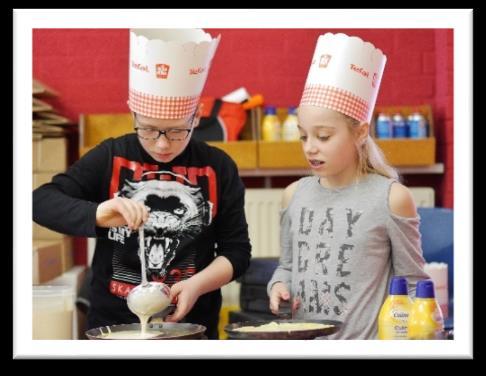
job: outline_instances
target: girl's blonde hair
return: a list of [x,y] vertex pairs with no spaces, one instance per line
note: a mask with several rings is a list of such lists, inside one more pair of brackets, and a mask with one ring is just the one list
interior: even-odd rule
[[[358,153],[358,177],[371,173],[382,175],[382,176],[394,179],[399,180],[399,174],[387,161],[382,151],[369,134],[368,133],[366,141],[362,144],[358,144],[356,145]],[[341,114],[346,120],[352,132],[354,132],[356,127],[360,125],[360,121],[357,120],[341,113]]]

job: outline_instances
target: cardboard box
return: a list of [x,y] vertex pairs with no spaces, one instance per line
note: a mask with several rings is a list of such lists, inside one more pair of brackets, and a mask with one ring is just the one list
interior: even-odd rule
[[60,241],[48,242],[43,242],[33,241],[33,284],[41,284],[51,280],[62,274],[62,245]]
[[222,142],[207,142],[208,145],[214,146],[224,151],[234,160],[237,165],[239,169],[253,169],[257,168],[257,141],[253,140],[254,141],[244,141]]
[[[46,147],[52,146],[54,149],[54,154],[62,154],[63,143],[65,148],[65,139],[48,139],[45,138],[33,141],[34,152],[38,156],[32,160],[39,164],[37,167],[33,166],[34,171],[47,166],[54,166],[54,162],[51,161],[51,155],[45,151]],[[58,233],[32,222],[33,224],[33,239],[38,240],[59,240],[64,239],[65,235]],[[32,180],[33,189],[35,189],[42,185],[51,181],[54,175],[59,174],[60,170],[56,171],[42,172],[34,172]],[[57,167],[62,167],[59,163]],[[50,142],[53,140],[58,140],[54,142]],[[65,161],[65,155],[62,159]],[[66,166],[64,163],[64,169]]]
[[44,184],[49,183],[52,179],[57,173],[58,172],[36,172],[38,173],[33,173],[33,180],[32,178],[33,185],[33,189],[35,189],[39,187]]
[[[58,240],[62,239],[65,235],[55,232],[37,224],[33,221],[33,239],[38,240]],[[33,173],[33,189],[35,189],[42,185],[51,181],[53,176],[57,174],[56,172],[47,172],[45,173]]]
[[34,239],[34,244],[42,247],[49,246],[54,244],[59,245],[60,249],[60,253],[62,269],[62,272],[66,272],[66,271],[71,269],[74,265],[73,249],[72,242],[72,237],[62,235],[64,236],[60,239],[54,240],[44,240]]
[[39,138],[37,137],[33,139],[33,172],[59,172],[67,170],[67,141],[64,137],[58,138]]
[[73,241],[73,238],[69,236],[65,236],[63,240],[62,241],[62,260],[63,272],[65,272],[69,270],[74,267]]
[[66,235],[51,230],[45,227],[41,226],[34,222],[32,222],[33,226],[33,239],[36,240],[60,240]]
[[78,265],[72,267],[54,279],[48,282],[49,284],[56,285],[64,285],[71,286],[75,292],[76,296],[81,288],[85,279],[87,270],[86,266],[82,265]]
[[375,139],[376,143],[382,150],[388,162],[394,166],[418,166],[431,165],[436,163],[436,143],[432,109],[430,105],[423,105],[419,106],[379,106],[375,108],[374,114],[370,129],[372,136],[375,136],[376,122],[376,118],[381,112],[391,116],[396,113],[400,113],[405,118],[413,112],[420,112],[427,120],[429,128],[428,138],[418,139],[405,138],[397,139]]

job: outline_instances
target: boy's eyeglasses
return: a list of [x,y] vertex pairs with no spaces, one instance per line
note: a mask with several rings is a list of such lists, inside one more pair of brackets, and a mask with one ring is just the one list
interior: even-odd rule
[[162,134],[170,141],[182,141],[186,139],[189,135],[193,129],[176,129],[160,130],[152,128],[147,128],[135,127],[136,132],[139,137],[146,140],[157,140]]
[[[134,128],[138,136],[139,137],[146,140],[150,140],[154,141],[158,139],[162,134],[170,141],[184,141],[188,137],[191,132],[193,128],[192,126],[194,121],[195,113],[194,113],[191,118],[189,122],[191,124],[191,128],[188,129],[184,128],[180,129],[176,128],[164,130],[159,130],[155,128],[143,127],[136,127]],[[138,124],[135,113],[134,116],[135,124]]]

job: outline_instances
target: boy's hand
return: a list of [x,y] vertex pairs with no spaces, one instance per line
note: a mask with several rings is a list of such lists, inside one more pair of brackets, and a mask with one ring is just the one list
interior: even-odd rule
[[142,224],[148,220],[149,214],[147,207],[143,203],[134,201],[130,199],[122,197],[116,197],[114,198],[103,202],[98,205],[96,213],[96,225],[99,227],[114,227],[126,225],[131,229],[134,230],[138,229]]

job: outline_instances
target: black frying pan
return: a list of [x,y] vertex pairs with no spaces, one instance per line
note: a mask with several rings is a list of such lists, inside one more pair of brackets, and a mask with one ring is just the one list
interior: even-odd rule
[[[306,339],[313,339],[317,337],[330,335],[335,333],[342,327],[342,322],[331,320],[274,320],[270,321],[252,321],[235,323],[227,325],[225,329],[230,339],[259,340],[280,340],[289,339],[293,340]],[[333,325],[331,327],[315,329],[280,331],[248,332],[237,331],[236,329],[247,326],[258,326],[270,323],[270,322],[285,323],[317,323],[329,325]]]
[[[151,323],[147,325],[147,333],[156,333],[158,334],[155,336],[148,339],[152,340],[193,339],[200,339],[203,337],[206,327],[200,325],[188,323]],[[131,324],[125,324],[101,327],[88,330],[85,334],[89,339],[96,340],[111,339],[109,338],[104,338],[109,331],[113,332],[124,331],[133,331],[140,332],[140,324],[136,323]]]

